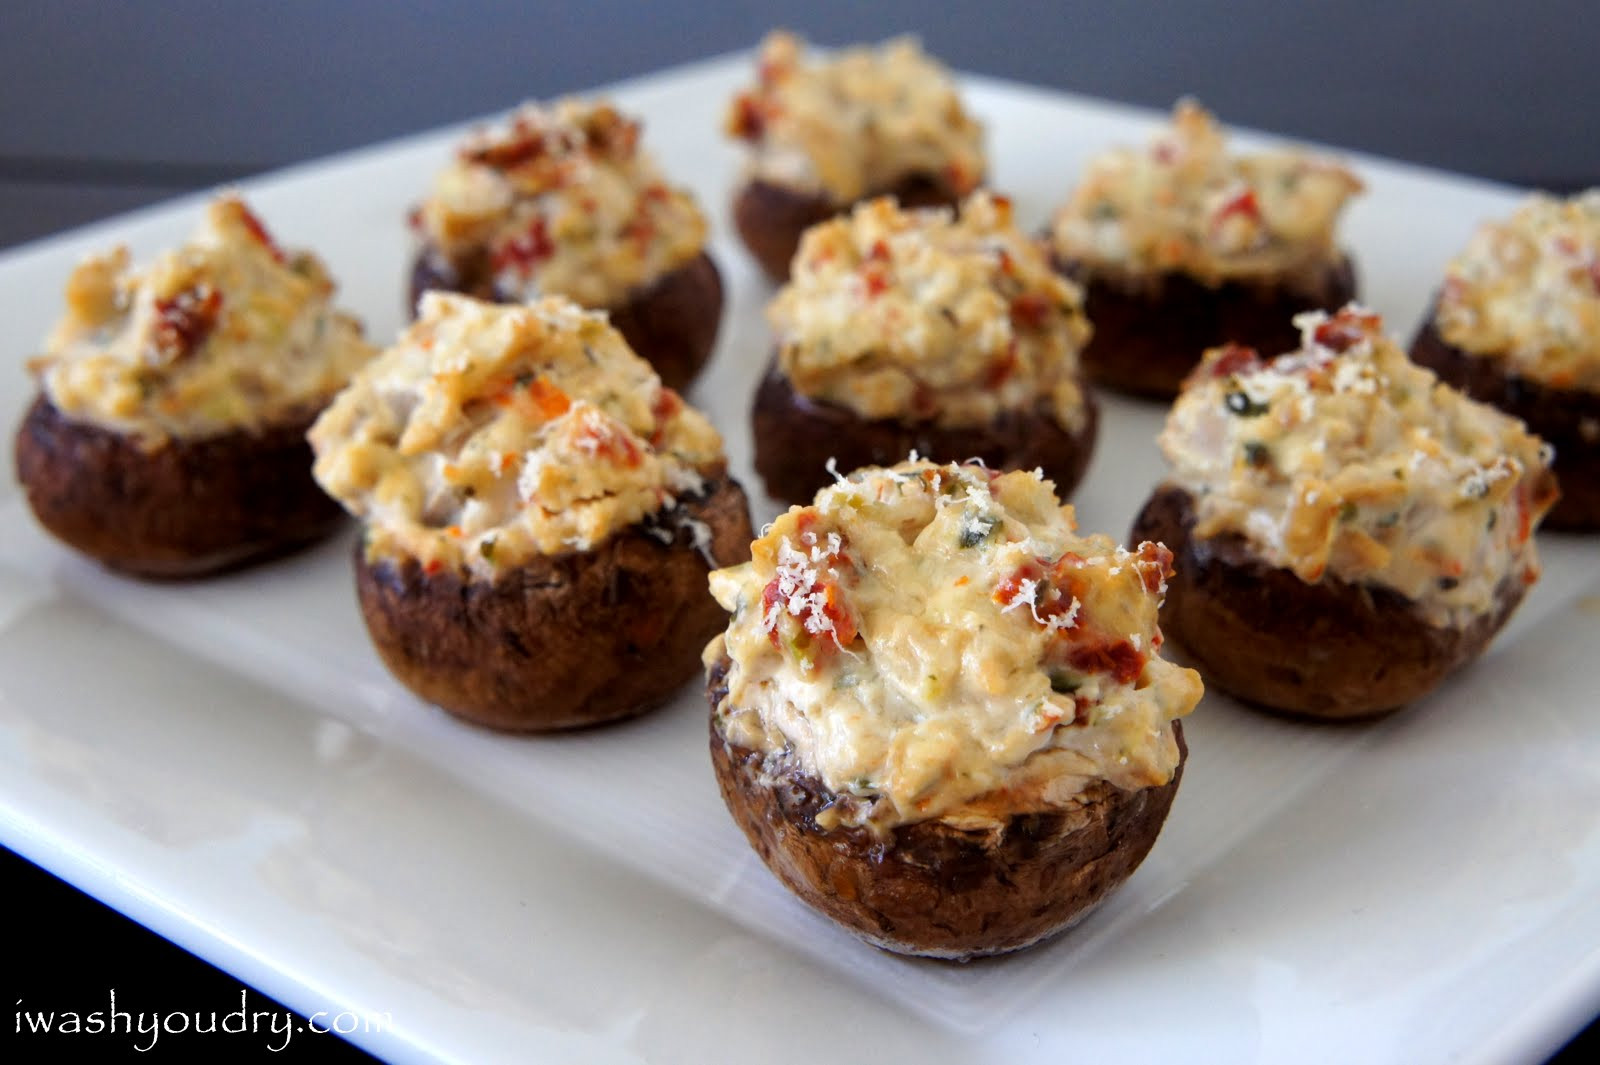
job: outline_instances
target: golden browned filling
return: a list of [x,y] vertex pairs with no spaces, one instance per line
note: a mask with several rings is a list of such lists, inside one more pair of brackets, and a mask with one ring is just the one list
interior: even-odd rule
[[947,209],[903,211],[887,198],[867,202],[806,232],[789,280],[767,311],[777,335],[780,367],[799,393],[848,408],[864,418],[933,419],[950,426],[987,424],[1003,411],[1044,406],[1062,426],[1075,431],[1084,424],[1086,398],[1079,375],[1078,354],[1090,335],[1077,287],[1056,275],[1035,243],[1017,231],[1007,199],[981,191],[966,199],[957,214]]
[[66,415],[157,444],[169,438],[201,438],[309,418],[375,353],[363,338],[360,323],[332,306],[335,286],[320,260],[309,252],[281,250],[239,197],[225,193],[210,203],[200,227],[190,241],[136,270],[125,247],[86,259],[67,281],[66,310],[39,356],[29,364],[52,403]]
[[1232,346],[1212,350],[1178,397],[1159,442],[1173,468],[1170,479],[1196,497],[1196,536],[1239,533],[1267,560],[1313,583],[1328,573],[1347,582],[1382,584],[1413,600],[1432,624],[1460,626],[1495,608],[1497,587],[1508,575],[1532,583],[1540,570],[1531,532],[1554,500],[1549,449],[1517,420],[1461,394],[1416,365],[1382,331],[1381,319],[1352,305],[1333,317],[1316,311],[1297,317],[1304,336],[1302,349],[1264,363],[1249,349]]
[[1199,676],[1161,659],[1157,612],[1172,558],[1164,547],[1147,543],[1130,552],[1103,536],[1078,536],[1071,507],[1060,505],[1049,482],[1034,474],[910,460],[888,469],[867,468],[818,493],[814,506],[790,508],[754,543],[752,562],[712,573],[712,593],[733,616],[726,632],[706,649],[708,665],[725,653],[731,661],[727,697],[715,711],[724,737],[766,754],[769,773],[804,772],[840,796],[822,820],[879,827],[935,818],[975,829],[994,825],[1017,813],[1060,808],[1098,780],[1131,790],[1169,782],[1180,757],[1170,722],[1190,712],[1202,694]]
[[1441,335],[1451,344],[1472,354],[1504,359],[1507,370],[1557,388],[1600,392],[1600,189],[1592,189],[1566,200],[1535,194],[1508,219],[1484,224],[1447,268],[1434,321]]
[[460,296],[428,293],[416,322],[341,393],[310,430],[318,482],[368,525],[368,554],[418,559],[430,572],[449,565],[489,578],[538,554],[588,550],[622,529],[640,522],[703,490],[703,476],[719,473],[725,464],[720,437],[707,420],[667,388],[599,313],[587,312],[566,299],[551,296],[525,306],[490,304]]
[[1081,262],[1094,272],[1135,281],[1165,272],[1180,272],[1213,287],[1230,280],[1295,280],[1315,278],[1341,256],[1334,231],[1342,208],[1363,186],[1351,172],[1334,161],[1289,150],[1230,156],[1217,120],[1192,100],[1179,101],[1171,124],[1144,148],[1118,147],[1092,159],[1082,179],[1053,221],[1051,243],[1057,257]]
[[640,124],[603,102],[565,98],[549,107],[525,103],[504,124],[476,132],[461,145],[454,160],[438,176],[416,219],[425,240],[461,272],[486,267],[500,299],[531,299],[543,294],[564,295],[589,308],[619,307],[634,292],[700,255],[707,238],[706,220],[687,189],[667,183],[652,158],[640,147]]
[[898,38],[877,47],[852,47],[820,60],[806,60],[803,42],[788,32],[773,32],[761,43],[757,85],[735,96],[724,123],[729,134],[751,144],[750,175],[775,184],[825,195],[841,205],[887,189],[907,176],[935,178],[959,197],[977,186],[986,171],[982,126],[966,113],[950,73],[923,52],[913,38]]

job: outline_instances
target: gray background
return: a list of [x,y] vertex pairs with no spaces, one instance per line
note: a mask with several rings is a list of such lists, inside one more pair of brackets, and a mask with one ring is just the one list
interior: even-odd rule
[[1600,181],[1600,138],[1593,112],[1600,95],[1600,2],[1573,0],[1538,3],[1355,0],[1316,6],[1253,0],[1228,4],[1167,2],[1021,2],[993,5],[817,0],[792,7],[756,2],[510,4],[311,0],[135,3],[0,0],[0,246],[184,190],[506,107],[521,99],[569,91],[750,45],[770,26],[781,23],[833,44],[915,29],[932,51],[956,67],[1162,108],[1182,93],[1195,93],[1232,122],[1518,183],[1566,188]]

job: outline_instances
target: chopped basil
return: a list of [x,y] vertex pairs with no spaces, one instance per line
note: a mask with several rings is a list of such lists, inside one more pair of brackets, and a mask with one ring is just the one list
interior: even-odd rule
[[1400,519],[1400,512],[1395,511],[1381,517],[1376,523],[1379,528],[1389,528],[1397,525]]
[[1225,404],[1230,412],[1241,417],[1256,417],[1267,413],[1269,409],[1269,404],[1256,402],[1248,394],[1241,390],[1233,390],[1226,395]]
[[959,541],[961,547],[966,548],[975,547],[989,539],[999,525],[998,519],[990,515],[968,512],[964,517],[960,526]]
[[1359,510],[1354,502],[1346,502],[1341,505],[1338,517],[1339,522],[1349,522],[1355,519]]
[[533,372],[525,370],[517,374],[515,380],[515,385],[520,388],[526,388],[530,386],[536,377]]
[[479,552],[482,558],[489,561],[493,560],[495,548],[495,538],[487,538],[479,542]]
[[1082,686],[1082,678],[1071,672],[1054,672],[1050,676],[1051,691],[1061,694],[1072,693]]
[[1247,441],[1242,445],[1247,463],[1253,467],[1259,468],[1264,467],[1271,462],[1271,452],[1267,445],[1259,441]]
[[1095,203],[1091,210],[1091,219],[1097,222],[1103,222],[1115,220],[1119,215],[1119,208],[1113,203],[1103,200]]

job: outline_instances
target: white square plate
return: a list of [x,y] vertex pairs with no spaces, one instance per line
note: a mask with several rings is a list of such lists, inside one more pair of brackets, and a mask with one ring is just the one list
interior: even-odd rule
[[[1600,541],[1541,536],[1547,575],[1488,654],[1424,702],[1378,724],[1326,729],[1265,718],[1212,694],[1188,721],[1192,759],[1172,816],[1152,856],[1117,896],[1065,938],[1015,957],[963,966],[895,959],[861,944],[796,903],[761,866],[722,808],[705,754],[706,706],[696,686],[645,720],[578,735],[520,739],[479,732],[418,703],[389,678],[370,648],[353,599],[349,535],[290,560],[204,584],[161,586],[115,578],[46,540],[8,477],[0,487],[0,835],[12,847],[299,1009],[388,1014],[392,1028],[353,1037],[388,1059],[699,1062],[729,1058],[900,1061],[1501,1061],[1538,1059],[1600,1007],[1600,716],[1591,661],[1600,642]],[[403,220],[461,131],[447,129],[247,182],[249,197],[282,242],[319,250],[379,342],[399,329],[410,247]],[[615,87],[671,175],[692,184],[712,213],[731,304],[710,373],[690,394],[726,433],[735,471],[750,486],[747,404],[770,347],[760,309],[769,292],[731,239],[725,213],[738,155],[716,132],[723,100],[746,76],[747,58],[734,56]],[[1514,191],[1370,159],[1354,159],[1371,190],[1349,213],[1347,232],[1371,303],[1407,338],[1445,261],[1478,221],[1511,208]],[[987,79],[966,78],[971,105],[988,123],[996,186],[1011,193],[1024,226],[1040,226],[1093,150],[1145,137],[1158,116]],[[15,425],[32,391],[20,364],[57,315],[64,275],[80,254],[120,239],[145,258],[187,234],[202,198],[191,197],[0,256],[0,308],[12,364],[0,377],[0,411]],[[1097,459],[1077,499],[1083,527],[1121,535],[1159,473],[1156,407],[1107,398]],[[755,494],[758,524],[776,511]]]

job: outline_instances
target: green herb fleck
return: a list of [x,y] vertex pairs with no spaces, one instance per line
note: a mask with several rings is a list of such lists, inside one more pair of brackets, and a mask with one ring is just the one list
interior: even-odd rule
[[1263,468],[1271,462],[1271,452],[1267,445],[1259,441],[1248,441],[1243,444],[1243,448],[1246,461],[1250,466],[1257,468]]
[[1059,694],[1066,694],[1074,692],[1082,686],[1082,678],[1070,672],[1057,672],[1050,675],[1050,682],[1052,691]]
[[488,561],[493,561],[495,546],[495,538],[487,538],[479,542],[479,552],[482,558]]
[[1230,412],[1241,417],[1256,417],[1268,413],[1270,404],[1257,402],[1242,390],[1236,390],[1228,393],[1225,399],[1225,404]]
[[1341,505],[1338,517],[1339,522],[1348,522],[1353,521],[1356,517],[1358,512],[1358,508],[1356,504],[1352,502],[1346,502]]
[[969,513],[961,523],[959,538],[960,546],[964,548],[972,548],[988,540],[994,533],[999,524],[998,520],[990,515]]

